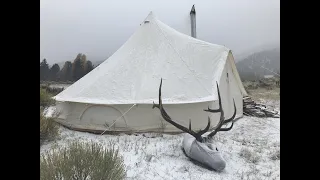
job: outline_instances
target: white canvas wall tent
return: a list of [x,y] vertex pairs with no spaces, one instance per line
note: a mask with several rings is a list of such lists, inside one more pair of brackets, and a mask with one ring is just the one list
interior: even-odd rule
[[162,118],[158,109],[152,109],[153,102],[158,103],[158,91],[160,79],[163,78],[162,96],[164,105],[169,115],[180,124],[187,126],[191,118],[193,130],[204,128],[207,124],[208,115],[211,119],[211,129],[215,126],[220,117],[220,113],[210,114],[202,110],[208,107],[213,108],[218,106],[217,97],[216,81],[219,84],[223,106],[226,118],[231,117],[234,111],[232,98],[236,99],[237,117],[241,117],[243,112],[243,96],[247,95],[241,81],[230,49],[223,46],[209,43],[178,32],[157,19],[151,12],[132,36],[109,58],[85,76],[54,97],[58,101],[57,108],[60,113],[58,121],[64,125],[73,129],[94,132],[103,132],[108,128],[107,132],[164,132],[173,133],[180,132],[180,130],[165,122]]

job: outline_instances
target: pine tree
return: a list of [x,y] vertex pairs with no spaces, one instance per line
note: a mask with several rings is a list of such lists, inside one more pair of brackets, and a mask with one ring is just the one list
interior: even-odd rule
[[93,70],[94,68],[91,61],[87,61],[86,65],[87,63],[86,68],[86,74]]
[[61,79],[61,80],[66,81],[73,81],[72,72],[73,74],[72,69],[72,63],[70,61],[66,61],[64,65],[59,74],[59,75]]
[[54,81],[57,81],[58,79],[58,74],[60,70],[60,68],[58,64],[54,64],[50,69],[50,77],[51,75],[50,79]]
[[49,71],[50,73],[49,69],[49,65],[46,60],[47,59],[43,59],[40,64],[40,80],[48,80],[49,76]]

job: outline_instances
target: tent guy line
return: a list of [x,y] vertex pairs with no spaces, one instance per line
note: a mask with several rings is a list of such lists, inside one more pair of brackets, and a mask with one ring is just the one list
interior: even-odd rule
[[137,105],[135,104],[133,104],[129,109],[114,121],[110,126],[105,129],[105,131],[104,131],[99,135],[103,135],[107,130],[113,126],[116,122],[117,121],[121,118],[127,113],[135,106]]

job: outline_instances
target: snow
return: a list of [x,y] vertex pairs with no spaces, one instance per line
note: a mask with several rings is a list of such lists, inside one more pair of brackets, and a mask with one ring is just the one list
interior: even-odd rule
[[49,107],[43,110],[45,111],[43,112],[45,117],[56,117],[56,116],[58,113],[55,107],[54,106],[50,106],[52,107]]
[[[242,179],[280,179],[280,159],[275,161],[272,157],[275,153],[280,151],[280,118],[260,118],[244,116],[235,123],[233,129],[227,132],[220,132],[215,135],[213,146],[218,148],[227,163],[225,170],[221,172],[217,172],[205,168],[188,159],[184,154],[181,148],[182,142],[183,134],[177,135],[148,134],[130,135],[97,135],[86,133],[73,131],[60,127],[60,138],[54,142],[50,142],[42,146],[40,150],[40,154],[50,149],[55,146],[65,146],[68,142],[76,140],[99,142],[109,148],[109,143],[113,144],[118,148],[120,153],[123,157],[127,172],[127,179],[139,179],[143,180],[152,179],[199,179],[204,180],[208,179],[212,180],[219,179],[227,180]],[[49,109],[49,113],[54,111]]]

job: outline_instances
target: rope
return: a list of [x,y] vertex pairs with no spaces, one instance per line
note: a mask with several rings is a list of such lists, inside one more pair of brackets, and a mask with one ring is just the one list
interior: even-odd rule
[[128,110],[119,117],[108,127],[99,135],[102,135],[110,128],[116,123],[116,121],[123,117],[126,113],[127,113],[135,106],[137,105],[135,104],[133,104]]

